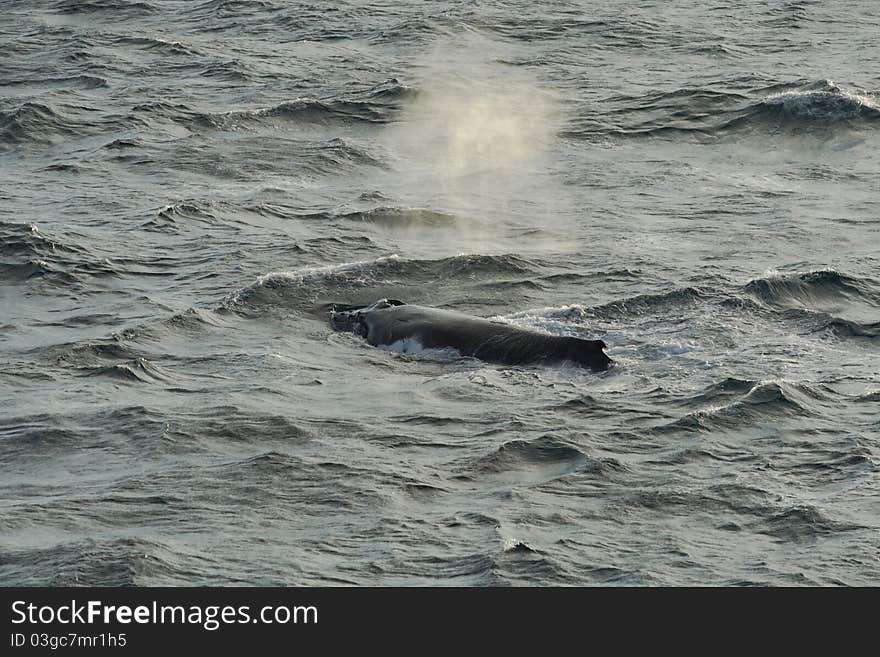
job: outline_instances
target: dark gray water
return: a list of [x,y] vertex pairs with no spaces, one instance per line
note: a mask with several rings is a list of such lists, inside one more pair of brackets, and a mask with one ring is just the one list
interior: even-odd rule
[[[55,0],[0,4],[0,584],[342,584],[519,585],[880,584],[880,135],[880,7],[872,0],[807,2],[356,2]],[[568,367],[503,367],[432,351],[411,355],[371,347],[352,335],[333,333],[316,308],[328,302],[360,303],[386,296],[485,316],[553,333],[604,339],[617,366],[603,375]]]

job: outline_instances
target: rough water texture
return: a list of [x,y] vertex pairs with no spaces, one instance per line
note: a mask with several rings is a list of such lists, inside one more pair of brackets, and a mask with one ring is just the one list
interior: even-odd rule
[[[377,585],[877,585],[880,581],[880,100],[880,13],[874,0],[711,2],[356,2],[56,0],[26,3],[4,0],[0,9],[0,581],[8,585],[372,584]],[[493,366],[445,352],[397,353],[330,330],[319,308],[328,303],[368,303],[382,297],[458,310],[549,332],[604,340],[618,366],[603,375],[572,368]]]

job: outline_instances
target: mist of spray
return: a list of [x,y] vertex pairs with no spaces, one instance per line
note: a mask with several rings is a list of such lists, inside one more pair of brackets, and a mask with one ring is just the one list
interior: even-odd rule
[[505,239],[530,234],[529,246],[535,247],[541,236],[558,235],[568,217],[563,186],[552,173],[558,133],[566,120],[559,99],[525,67],[505,62],[507,46],[474,35],[450,37],[440,41],[414,66],[416,95],[404,107],[397,121],[386,130],[386,144],[396,156],[394,195],[407,204],[454,214],[457,224],[442,235],[432,234],[434,244],[456,252],[519,250],[516,244],[505,243]]

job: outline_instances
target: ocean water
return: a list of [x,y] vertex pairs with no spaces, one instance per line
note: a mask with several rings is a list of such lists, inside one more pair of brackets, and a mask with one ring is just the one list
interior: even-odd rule
[[[0,9],[0,584],[12,585],[880,585],[880,86],[880,9],[875,1],[591,2],[502,0],[481,2],[2,0]],[[603,339],[616,367],[599,374],[570,367],[499,367],[441,351],[406,354],[371,347],[354,335],[332,332],[321,309],[328,303],[368,303],[383,297],[466,312],[556,334]]]

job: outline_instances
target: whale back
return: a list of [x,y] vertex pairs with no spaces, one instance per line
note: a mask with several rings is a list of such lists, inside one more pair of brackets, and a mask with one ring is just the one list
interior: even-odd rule
[[602,340],[589,340],[573,337],[562,338],[566,341],[566,347],[564,360],[586,367],[597,370],[604,370],[609,368],[613,360],[604,353],[607,346]]
[[612,361],[604,352],[606,346],[603,341],[550,335],[483,318],[475,317],[452,311],[407,304],[389,304],[380,302],[361,312],[362,331],[357,331],[373,345],[389,345],[407,339],[415,338],[426,348],[453,348],[461,354],[490,362],[515,365],[534,364],[547,364],[567,362],[597,370],[606,370]]

